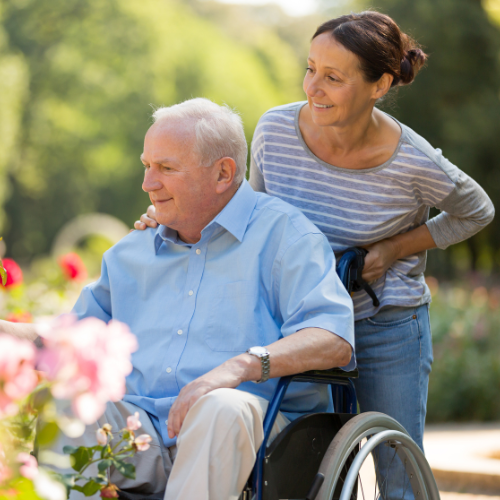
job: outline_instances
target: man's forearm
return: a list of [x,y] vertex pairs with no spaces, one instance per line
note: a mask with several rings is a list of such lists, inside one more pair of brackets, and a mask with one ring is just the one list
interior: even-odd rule
[[25,340],[35,341],[38,336],[35,325],[30,323],[15,323],[3,320],[0,320],[0,333],[3,333],[11,335],[21,339],[27,339]]
[[[270,378],[286,376],[310,370],[322,370],[347,365],[351,359],[352,349],[349,343],[340,337],[326,330],[318,328],[306,328],[267,346],[270,354]],[[261,379],[261,363],[259,359],[249,354],[242,354],[225,363],[233,364],[242,382]]]

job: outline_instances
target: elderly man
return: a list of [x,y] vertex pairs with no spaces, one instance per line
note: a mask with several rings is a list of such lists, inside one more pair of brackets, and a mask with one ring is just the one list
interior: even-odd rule
[[[154,123],[147,132],[141,159],[145,169],[143,189],[149,193],[160,227],[132,233],[104,254],[101,279],[85,288],[73,310],[80,318],[94,316],[107,321],[113,318],[127,323],[138,338],[139,349],[133,356],[133,371],[127,379],[127,393],[122,402],[108,405],[106,413],[78,442],[91,445],[97,427],[107,420],[116,428],[123,427],[127,416],[138,410],[145,429],[153,435],[154,448],[136,456],[137,478],[134,482],[113,473],[112,481],[138,499],[150,493],[168,500],[237,499],[249,475],[263,437],[263,418],[278,377],[313,369],[326,369],[337,366],[353,367],[353,320],[351,300],[335,273],[334,256],[325,236],[296,209],[277,199],[253,191],[245,179],[247,147],[240,118],[234,113],[205,99],[195,99],[154,112]],[[291,386],[275,431],[300,414],[327,410],[331,403],[325,386],[312,384]]]

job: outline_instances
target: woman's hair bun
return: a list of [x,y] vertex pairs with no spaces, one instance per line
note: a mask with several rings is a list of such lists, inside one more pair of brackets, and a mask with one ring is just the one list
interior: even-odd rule
[[411,83],[415,79],[416,74],[419,70],[426,62],[427,56],[420,48],[411,48],[413,49],[407,50],[401,62],[401,72],[400,81],[403,85]]

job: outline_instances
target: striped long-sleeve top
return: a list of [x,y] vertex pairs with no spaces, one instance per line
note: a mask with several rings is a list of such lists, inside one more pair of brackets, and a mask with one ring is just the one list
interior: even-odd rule
[[[373,168],[358,170],[335,167],[316,157],[305,143],[298,125],[299,112],[305,101],[272,108],[261,117],[254,134],[251,151],[250,183],[254,189],[276,196],[298,207],[327,237],[337,257],[349,247],[367,245],[413,229],[425,223],[437,246],[443,249],[473,235],[489,223],[494,215],[494,208],[488,196],[477,183],[445,158],[424,139],[408,127],[398,122],[402,130],[398,146],[390,159],[382,165]],[[426,251],[395,261],[385,275],[371,284],[380,301],[380,306],[376,309],[365,291],[356,292],[353,297],[356,320],[373,316],[382,306],[391,305],[413,307],[430,302],[431,297],[423,275],[426,263]],[[436,207],[442,211],[438,216],[428,220],[430,207]]]

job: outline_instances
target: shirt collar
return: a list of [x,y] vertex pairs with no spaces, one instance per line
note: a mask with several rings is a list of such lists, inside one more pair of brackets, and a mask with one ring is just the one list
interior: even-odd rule
[[[222,210],[202,231],[202,239],[204,239],[205,234],[209,232],[212,233],[213,229],[209,230],[210,227],[217,224],[225,229],[233,235],[238,241],[242,242],[246,230],[257,201],[257,196],[255,192],[245,179],[242,183],[235,194]],[[176,231],[166,226],[159,225],[154,238],[155,252],[157,253],[161,245],[162,241],[168,241],[178,245],[191,247],[191,245],[180,240]]]

